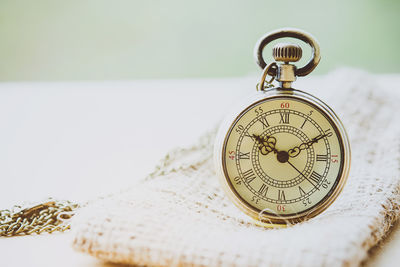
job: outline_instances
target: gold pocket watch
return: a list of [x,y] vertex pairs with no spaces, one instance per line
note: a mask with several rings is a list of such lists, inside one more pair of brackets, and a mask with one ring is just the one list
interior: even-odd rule
[[[221,126],[215,144],[215,158],[217,173],[220,177],[221,184],[230,198],[243,212],[267,226],[277,226],[302,222],[323,212],[338,196],[346,182],[350,166],[350,145],[344,126],[330,107],[317,98],[305,92],[292,88],[292,84],[298,76],[306,76],[316,67],[320,60],[320,49],[316,40],[309,33],[296,29],[286,28],[268,33],[257,42],[255,49],[255,56],[258,64],[263,70],[261,81],[257,86],[257,92],[241,103],[227,117]],[[299,45],[287,43],[280,43],[274,46],[273,51],[274,62],[267,65],[262,56],[263,49],[270,42],[283,37],[297,38],[308,44],[312,50],[311,58],[305,66],[298,68],[291,63],[300,60],[303,53]],[[271,88],[273,79],[279,81],[279,86]],[[272,76],[271,80],[265,82],[268,75]]]

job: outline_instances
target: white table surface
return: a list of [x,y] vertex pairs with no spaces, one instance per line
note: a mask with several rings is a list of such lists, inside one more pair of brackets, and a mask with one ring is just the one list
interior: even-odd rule
[[[231,104],[254,90],[254,77],[231,79],[142,81],[124,82],[38,83],[0,83],[0,175],[1,179],[0,210],[25,201],[39,201],[51,197],[81,202],[117,191],[148,174],[163,155],[175,146],[183,146],[191,143],[205,131],[213,128]],[[70,244],[71,233],[7,238],[0,238],[0,266],[115,266],[112,264],[103,263],[90,256],[73,251]],[[396,266],[400,260],[400,234],[399,225],[397,224],[382,244],[373,250],[367,266]]]

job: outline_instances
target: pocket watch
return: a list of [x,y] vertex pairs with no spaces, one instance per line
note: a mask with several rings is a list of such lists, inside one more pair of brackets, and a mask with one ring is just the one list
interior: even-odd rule
[[[257,42],[255,49],[255,56],[258,64],[263,70],[261,81],[257,86],[257,91],[242,102],[228,115],[222,124],[217,135],[214,154],[217,174],[226,193],[237,207],[263,225],[268,226],[281,226],[302,222],[319,214],[329,207],[342,191],[348,176],[350,165],[350,144],[343,124],[328,105],[310,94],[292,87],[296,77],[306,76],[316,67],[320,60],[320,49],[316,40],[308,33],[298,29],[286,28],[268,33]],[[296,38],[308,44],[312,51],[311,58],[305,66],[298,68],[292,63],[301,59],[302,51],[300,45],[289,43],[277,43],[272,50],[275,61],[267,65],[262,54],[266,45],[275,40],[284,37]],[[273,87],[272,83],[274,79],[279,82],[279,86]],[[268,76],[273,77],[266,81]]]

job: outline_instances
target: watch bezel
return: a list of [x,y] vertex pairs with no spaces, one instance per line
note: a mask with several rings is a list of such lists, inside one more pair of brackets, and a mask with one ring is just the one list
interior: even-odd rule
[[[215,160],[217,171],[221,185],[228,196],[239,209],[254,219],[270,225],[281,225],[297,223],[314,217],[326,210],[337,198],[343,189],[348,177],[350,166],[351,154],[349,140],[343,124],[333,110],[321,100],[310,94],[296,89],[292,89],[284,90],[280,88],[273,88],[269,90],[258,92],[239,105],[240,113],[232,111],[221,126],[216,140],[215,149]],[[237,193],[228,176],[225,164],[225,150],[227,141],[233,128],[243,115],[249,110],[255,106],[263,102],[268,101],[275,98],[290,98],[305,102],[317,109],[331,122],[338,137],[343,154],[341,168],[335,183],[323,199],[308,209],[296,214],[288,215],[280,215],[264,212],[260,215],[260,210],[252,206]]]

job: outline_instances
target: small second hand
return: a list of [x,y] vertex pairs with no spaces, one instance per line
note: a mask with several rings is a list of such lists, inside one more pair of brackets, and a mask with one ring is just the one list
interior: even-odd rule
[[318,188],[317,188],[315,184],[310,180],[301,172],[290,162],[288,161],[286,162],[290,164],[288,165],[290,165],[299,173],[309,182],[318,190],[320,189]]

